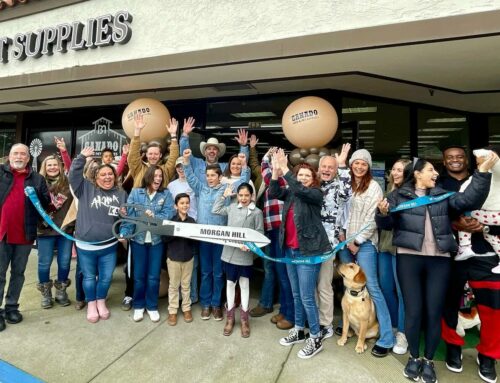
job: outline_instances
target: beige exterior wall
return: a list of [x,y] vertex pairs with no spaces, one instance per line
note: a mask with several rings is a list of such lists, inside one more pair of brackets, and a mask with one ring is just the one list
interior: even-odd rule
[[316,0],[312,1],[298,0],[247,1],[239,0],[150,0],[146,1],[130,0],[91,0],[74,5],[0,23],[0,36],[14,37],[15,33],[24,33],[66,22],[80,21],[84,23],[89,18],[124,10],[129,11],[134,17],[132,24],[133,36],[128,44],[81,51],[69,51],[64,54],[55,52],[53,56],[43,56],[37,59],[29,58],[23,61],[11,60],[5,64],[0,64],[0,79],[15,76],[28,80],[30,74],[70,69],[74,67],[87,67],[102,64],[178,54],[216,48],[248,44],[374,26],[495,10],[500,8],[500,1],[488,0],[471,1],[467,0],[405,0],[401,1],[387,0],[354,0],[348,1]]

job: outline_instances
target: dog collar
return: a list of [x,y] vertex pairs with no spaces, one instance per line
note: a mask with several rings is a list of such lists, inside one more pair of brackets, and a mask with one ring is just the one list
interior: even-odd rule
[[347,289],[350,295],[354,297],[356,297],[360,296],[362,292],[363,292],[366,287],[366,285],[364,286],[359,290],[357,290]]

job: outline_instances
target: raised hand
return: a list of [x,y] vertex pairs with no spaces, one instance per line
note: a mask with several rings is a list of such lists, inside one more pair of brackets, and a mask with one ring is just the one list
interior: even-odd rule
[[83,148],[81,152],[82,155],[87,158],[93,156],[94,153],[94,149],[92,147],[88,146],[84,148]]
[[244,146],[247,145],[248,137],[248,132],[244,129],[238,129],[237,136],[235,139],[240,145],[240,146]]
[[270,158],[271,158],[274,153],[276,152],[277,148],[278,147],[270,147],[264,156],[266,156]]
[[64,151],[68,150],[66,148],[65,142],[63,137],[59,138],[55,136],[54,138],[56,145],[56,146],[60,151]]
[[223,197],[226,198],[232,196],[234,194],[232,189],[231,185],[228,184],[225,190],[224,189]]
[[124,146],[123,144],[122,151],[122,155],[128,155],[129,151],[129,144],[125,144]]
[[238,159],[240,159],[242,168],[243,169],[247,167],[247,159],[245,154],[243,153],[238,153]]
[[486,172],[493,168],[493,167],[499,159],[498,154],[493,151],[490,151],[490,153],[484,162],[483,162],[478,166],[478,170],[481,172]]
[[349,143],[345,143],[347,144],[343,144],[342,147],[340,155],[337,153],[335,153],[335,157],[339,166],[341,167],[345,167],[346,165],[347,157],[351,147],[351,144]]
[[279,167],[283,172],[284,174],[288,169],[288,160],[283,149],[281,148],[279,148],[276,153],[277,162]]
[[171,118],[170,121],[166,126],[168,131],[171,136],[177,136],[178,122],[175,118]]
[[184,119],[183,129],[183,133],[184,135],[188,135],[193,131],[194,127],[195,120],[193,117],[189,117],[186,121],[186,119]]
[[256,136],[257,135],[252,134],[250,137],[249,144],[251,148],[255,148],[259,140]]
[[136,136],[140,135],[140,133],[144,128],[146,125],[146,123],[144,121],[144,116],[141,114],[143,113],[138,113],[134,115],[134,125],[135,127],[134,132]]

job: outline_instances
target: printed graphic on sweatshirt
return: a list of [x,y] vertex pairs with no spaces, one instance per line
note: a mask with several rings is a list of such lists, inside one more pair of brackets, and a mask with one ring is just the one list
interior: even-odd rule
[[97,210],[103,207],[107,207],[109,209],[108,211],[108,215],[113,216],[118,216],[119,208],[120,203],[118,198],[116,195],[108,196],[101,196],[103,195],[94,197],[91,203],[91,208],[95,208]]

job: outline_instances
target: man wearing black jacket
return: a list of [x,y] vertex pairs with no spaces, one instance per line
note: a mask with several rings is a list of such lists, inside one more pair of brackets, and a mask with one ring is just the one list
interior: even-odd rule
[[[500,235],[500,226],[490,226],[486,228],[471,217],[460,216],[453,220],[454,229],[472,233],[472,248],[475,254],[484,256],[470,258],[464,261],[452,262],[451,279],[443,315],[442,332],[442,337],[447,346],[446,365],[449,370],[458,373],[462,371],[462,358],[461,347],[465,342],[456,332],[461,297],[463,293],[464,286],[467,281],[473,290],[481,322],[480,342],[477,347],[478,353],[477,362],[479,366],[478,373],[482,380],[491,383],[496,382],[496,371],[495,367],[496,359],[500,359],[500,301],[500,275],[492,273],[491,269],[498,264],[498,259],[490,244],[485,240],[482,231],[487,230],[494,235]],[[458,192],[462,183],[468,179],[467,163],[465,150],[460,147],[448,147],[443,154],[443,159],[446,171],[439,179],[438,184],[445,189]]]
[[[24,281],[24,274],[29,256],[33,243],[36,238],[38,214],[33,205],[25,195],[24,190],[25,186],[33,186],[44,208],[48,207],[50,200],[48,189],[44,178],[29,167],[29,149],[25,144],[13,144],[9,154],[9,163],[0,166],[0,331],[4,330],[6,326],[5,322],[12,324],[20,323],[23,318],[19,310],[18,302]],[[5,308],[2,308],[7,271],[9,267],[11,272],[9,284],[5,300]]]

